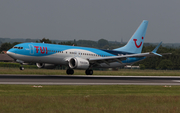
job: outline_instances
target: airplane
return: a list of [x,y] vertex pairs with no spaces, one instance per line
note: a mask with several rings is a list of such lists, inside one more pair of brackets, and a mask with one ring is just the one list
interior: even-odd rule
[[145,53],[141,53],[142,49],[148,24],[148,20],[143,20],[142,22],[125,46],[111,50],[105,50],[93,48],[75,46],[59,45],[55,44],[39,43],[23,43],[15,45],[14,47],[7,51],[7,54],[11,57],[15,59],[15,61],[21,64],[20,69],[20,70],[24,70],[23,64],[26,63],[30,62],[32,63],[36,63],[37,67],[42,68],[55,67],[53,66],[60,65],[64,65],[69,67],[66,71],[67,74],[70,75],[74,74],[74,69],[82,69],[86,70],[85,73],[87,75],[92,75],[93,73],[92,67],[101,68],[106,68],[121,67],[127,65],[131,65],[148,57],[155,56],[163,56],[160,54],[156,53],[162,42],[156,47],[153,51]]

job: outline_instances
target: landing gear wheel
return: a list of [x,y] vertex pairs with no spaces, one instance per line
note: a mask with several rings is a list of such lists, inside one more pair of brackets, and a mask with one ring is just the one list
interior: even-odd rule
[[24,70],[24,66],[23,68],[21,65],[20,70]]
[[66,72],[68,75],[73,75],[74,74],[74,70],[72,69],[67,69]]
[[93,75],[93,70],[92,69],[88,69],[85,71],[86,75]]

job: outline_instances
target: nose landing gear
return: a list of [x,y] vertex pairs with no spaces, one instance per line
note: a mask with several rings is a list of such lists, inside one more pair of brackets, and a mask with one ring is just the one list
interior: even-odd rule
[[24,66],[23,68],[21,65],[20,70],[24,70]]
[[20,70],[24,70],[23,64],[21,64],[20,69]]
[[16,62],[21,64],[20,69],[20,70],[24,70],[23,63],[25,62],[21,60],[18,60],[17,58]]

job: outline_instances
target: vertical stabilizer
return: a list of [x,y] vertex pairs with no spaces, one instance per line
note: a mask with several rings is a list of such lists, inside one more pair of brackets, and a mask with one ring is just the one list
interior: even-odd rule
[[143,21],[138,28],[131,38],[125,46],[120,48],[115,49],[113,50],[119,51],[131,53],[141,53],[145,37],[147,27],[148,23],[148,22],[147,20],[143,20]]

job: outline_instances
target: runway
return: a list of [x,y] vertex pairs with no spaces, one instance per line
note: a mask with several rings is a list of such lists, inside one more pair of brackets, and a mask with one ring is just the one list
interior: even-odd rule
[[167,76],[169,77],[163,76],[99,76],[75,75],[0,75],[0,84],[20,84],[39,85],[180,85],[180,77],[172,76]]

